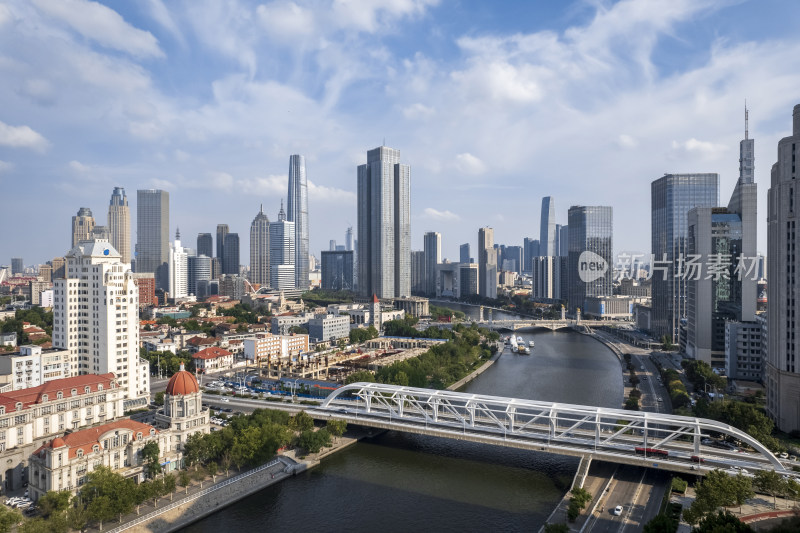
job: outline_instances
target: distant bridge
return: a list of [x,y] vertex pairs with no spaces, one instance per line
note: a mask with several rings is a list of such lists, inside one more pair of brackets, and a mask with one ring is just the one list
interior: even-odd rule
[[[762,470],[773,470],[784,474],[797,475],[757,440],[732,426],[711,420],[664,414],[555,403],[371,383],[354,383],[340,388],[330,394],[320,407],[308,411],[314,418],[343,420],[358,425],[575,456],[586,456],[600,460],[693,474],[704,474],[713,469],[728,469],[732,472]],[[719,448],[721,440],[726,438],[750,447],[754,452],[747,453]]]
[[577,329],[583,327],[596,327],[609,325],[609,321],[595,320],[584,320],[564,319],[560,320],[534,319],[527,320],[523,319],[517,319],[513,320],[502,320],[480,321],[479,324],[490,329],[497,330],[504,329],[514,331],[529,328],[544,328],[554,330],[568,328]]

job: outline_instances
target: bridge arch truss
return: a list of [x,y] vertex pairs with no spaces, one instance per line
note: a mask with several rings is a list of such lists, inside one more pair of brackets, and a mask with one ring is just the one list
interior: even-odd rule
[[[787,473],[785,466],[761,443],[746,433],[732,426],[714,420],[656,413],[557,403],[372,383],[353,383],[335,390],[323,402],[320,410],[345,414],[347,418],[390,420],[401,430],[403,424],[481,435],[488,435],[546,445],[549,450],[572,449],[606,457],[625,456],[641,457],[680,466],[699,465],[699,471],[739,464],[756,469],[772,469]],[[704,439],[735,441],[752,449],[754,453],[738,454],[704,445]]]

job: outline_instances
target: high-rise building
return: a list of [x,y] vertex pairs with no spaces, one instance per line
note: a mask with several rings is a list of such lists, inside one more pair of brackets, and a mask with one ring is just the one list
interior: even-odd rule
[[559,246],[558,255],[562,257],[568,257],[569,253],[569,225],[563,225],[560,227],[559,238]]
[[[651,226],[652,238],[651,242],[653,259],[652,270],[652,302],[651,325],[652,332],[659,338],[666,335],[673,342],[678,343],[681,319],[686,316],[686,280],[680,276],[676,276],[676,269],[687,254],[688,212],[692,207],[714,207],[718,205],[719,191],[719,176],[715,173],[702,173],[698,174],[667,174],[651,183]],[[570,225],[570,233],[575,230]]]
[[291,155],[290,162],[288,184],[288,198],[286,220],[293,223],[295,232],[294,242],[295,258],[293,262],[295,269],[295,287],[302,290],[308,289],[310,283],[309,274],[309,225],[308,202],[308,188],[305,161],[303,155]]
[[352,290],[353,282],[353,251],[321,251],[321,288],[325,290]]
[[240,267],[240,242],[238,233],[227,233],[224,238],[223,253],[223,259],[222,268],[224,274],[233,275],[239,275]]
[[460,254],[459,262],[463,264],[467,264],[471,262],[470,251],[470,243],[465,243],[461,245],[459,250]]
[[188,288],[189,282],[188,254],[185,248],[181,245],[179,229],[177,229],[174,243],[171,243],[169,253],[169,294],[172,299],[184,298],[188,296],[189,292]]
[[150,272],[155,274],[156,289],[168,290],[169,282],[168,268],[169,250],[169,194],[166,190],[137,190],[137,227],[136,272]]
[[115,187],[110,200],[108,215],[108,224],[111,245],[121,254],[122,262],[130,264],[131,260],[131,239],[130,212],[125,189],[121,187]]
[[12,275],[20,274],[24,273],[24,269],[23,258],[17,258],[11,258],[11,263],[12,267],[11,270]]
[[766,400],[766,411],[781,431],[788,432],[800,430],[800,354],[800,313],[798,309],[798,278],[800,259],[800,249],[798,236],[797,211],[800,207],[800,187],[797,180],[797,154],[800,150],[800,104],[793,108],[793,134],[778,141],[777,161],[771,168],[771,184],[768,194],[768,280],[767,317],[768,343],[765,378]]
[[335,239],[331,239],[329,242],[329,250],[327,251],[336,251],[337,246],[336,241]]
[[540,244],[540,240],[526,237],[523,242],[523,271],[531,273],[532,269],[532,258],[539,256]]
[[69,375],[114,373],[122,389],[126,391],[125,410],[147,404],[149,400],[149,362],[139,359],[139,292],[128,264],[122,263],[120,254],[106,241],[83,241],[67,254],[66,278],[55,280],[54,297],[53,346],[69,350]]
[[479,228],[478,243],[478,292],[480,296],[491,298],[496,298],[497,292],[497,252],[494,247],[494,237],[493,228],[487,227]]
[[686,288],[686,332],[685,349],[688,356],[706,362],[717,368],[726,368],[726,321],[747,322],[754,320],[756,309],[757,287],[756,241],[757,223],[757,186],[754,181],[754,140],[749,138],[746,124],[745,139],[740,142],[740,175],[727,208],[696,207],[689,210],[687,243],[688,257],[697,260],[707,270],[697,275],[688,275],[690,266],[683,266],[688,278]]
[[570,241],[569,256],[569,309],[572,314],[579,308],[584,309],[586,297],[607,296],[612,295],[613,247],[613,209],[609,206],[571,206],[568,212],[569,237]]
[[517,246],[506,246],[503,252],[503,270],[512,271],[521,274],[523,270],[523,247]]
[[207,282],[211,280],[211,258],[205,255],[188,255],[188,294],[198,296],[198,286],[203,280]]
[[425,251],[411,251],[411,291],[413,295],[424,295],[426,291],[425,278]]
[[441,261],[441,234],[437,232],[426,232],[424,236],[425,270],[425,293],[431,296],[436,296],[436,267]]
[[540,245],[539,256],[556,256],[556,238],[555,209],[553,197],[547,196],[542,198],[540,229]]
[[57,257],[50,261],[53,269],[52,276],[52,280],[64,278],[66,274],[65,266],[66,262],[64,257]]
[[367,163],[358,167],[358,269],[359,293],[366,296],[374,294],[379,298],[410,296],[411,291],[410,208],[410,166],[400,163],[400,151],[382,146],[367,152]]
[[256,283],[266,287],[270,285],[270,223],[267,216],[264,214],[262,205],[259,212],[251,223],[250,234],[250,271],[249,278],[251,283]]
[[282,203],[277,220],[269,224],[270,266],[270,284],[273,289],[281,290],[295,288],[297,279],[295,266],[296,254],[296,231],[295,224],[287,220]]
[[219,259],[221,267],[224,269],[224,244],[226,235],[229,233],[229,226],[226,224],[218,224],[216,231],[216,257]]
[[459,263],[459,297],[463,297],[478,294],[478,265],[474,263]]
[[95,225],[92,230],[90,235],[90,239],[97,239],[110,241],[111,237],[111,233],[108,226]]
[[198,256],[202,255],[206,256],[210,258],[214,257],[213,236],[209,233],[199,233],[197,239],[197,250],[196,252]]
[[95,221],[90,209],[86,207],[81,207],[78,211],[76,215],[72,217],[72,234],[71,247],[75,247],[81,241],[92,239],[92,231],[95,225]]
[[348,226],[345,236],[345,250],[348,251],[353,251],[353,230],[352,226]]

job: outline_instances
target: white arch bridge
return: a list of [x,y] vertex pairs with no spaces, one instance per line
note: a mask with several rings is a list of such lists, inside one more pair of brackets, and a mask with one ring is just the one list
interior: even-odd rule
[[[713,469],[750,472],[765,469],[795,476],[793,471],[753,437],[731,426],[712,420],[664,414],[555,403],[370,383],[354,383],[335,390],[324,401],[321,407],[308,411],[315,418],[344,420],[352,424],[575,456],[694,474],[703,474]],[[748,452],[725,448],[723,441],[734,442]]]

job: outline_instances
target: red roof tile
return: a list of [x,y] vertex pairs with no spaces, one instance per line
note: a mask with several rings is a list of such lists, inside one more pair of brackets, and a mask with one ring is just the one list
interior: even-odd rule
[[232,356],[231,352],[218,347],[211,347],[200,351],[196,353],[191,357],[194,359],[205,359],[203,360],[214,359],[226,356]]
[[103,447],[101,442],[103,436],[109,432],[121,429],[126,429],[133,432],[133,438],[135,439],[136,433],[141,432],[143,437],[150,435],[150,430],[155,428],[149,425],[128,419],[123,419],[102,425],[66,434],[62,437],[57,437],[49,443],[46,443],[33,453],[37,454],[47,448],[57,449],[65,445],[68,449],[68,457],[71,459],[77,456],[78,450],[83,450],[84,455],[91,453],[94,445],[98,445],[101,451]]
[[75,388],[78,396],[85,394],[85,387],[90,386],[90,392],[99,391],[98,386],[102,385],[105,390],[115,388],[115,377],[113,373],[105,374],[90,374],[54,380],[38,386],[4,393],[0,393],[0,405],[6,406],[6,413],[12,412],[18,402],[22,403],[23,408],[43,402],[43,395],[48,395],[48,401],[56,400],[58,392],[62,392],[64,398],[71,398],[71,390]]

